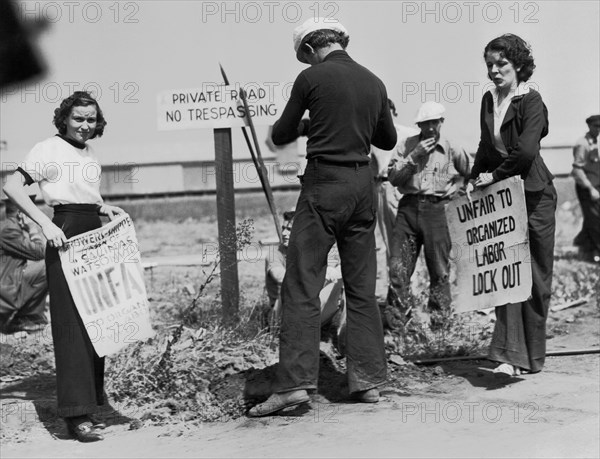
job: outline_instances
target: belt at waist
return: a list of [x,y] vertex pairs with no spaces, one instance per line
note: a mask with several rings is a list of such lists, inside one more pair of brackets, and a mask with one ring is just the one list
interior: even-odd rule
[[449,196],[440,196],[427,194],[408,194],[410,195],[405,195],[406,198],[418,200],[420,202],[430,202],[437,203],[443,201],[450,200]]
[[310,165],[311,164],[317,165],[320,164],[324,165],[333,166],[353,168],[368,167],[370,162],[347,161],[343,162],[339,162],[331,161],[319,158],[311,158],[306,162]]
[[98,204],[60,204],[53,207],[54,213],[67,213],[90,214],[98,214],[99,206]]

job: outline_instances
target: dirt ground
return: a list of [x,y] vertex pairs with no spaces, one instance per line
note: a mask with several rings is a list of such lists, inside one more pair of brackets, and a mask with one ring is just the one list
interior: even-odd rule
[[[492,364],[484,360],[448,363],[434,367],[435,376],[430,383],[407,380],[403,390],[390,387],[384,389],[382,402],[373,406],[342,401],[332,403],[320,394],[314,395],[310,405],[271,418],[257,419],[241,418],[235,421],[208,423],[187,427],[185,423],[131,430],[129,418],[117,419],[107,429],[105,441],[93,444],[82,444],[68,438],[60,421],[43,416],[53,400],[53,381],[41,381],[35,386],[14,388],[6,383],[2,389],[2,428],[16,431],[13,438],[2,443],[1,457],[353,457],[599,457],[599,360],[596,354],[565,357],[549,357],[543,373],[516,378],[509,383],[498,381],[491,373]],[[598,315],[584,312],[566,328],[566,333],[549,341],[551,350],[598,347]]]
[[[600,457],[600,353],[548,357],[543,372],[500,381],[491,372],[494,364],[484,359],[449,361],[419,366],[398,356],[390,356],[389,383],[382,391],[382,400],[377,404],[356,404],[346,398],[344,377],[329,343],[323,342],[319,389],[311,396],[311,403],[272,417],[257,419],[242,417],[221,422],[187,422],[183,416],[158,426],[145,422],[135,407],[112,402],[102,416],[108,423],[105,441],[92,444],[83,444],[69,438],[63,422],[54,415],[55,391],[52,369],[32,355],[32,376],[6,370],[0,379],[1,427],[0,454],[2,458],[28,457],[361,457]],[[598,267],[575,260],[569,245],[578,227],[573,199],[563,198],[559,203],[556,258],[555,306],[585,297],[586,303],[549,314],[547,351],[600,350],[600,317],[597,290],[587,291],[577,273],[598,278]],[[146,259],[190,253],[189,247],[168,245],[175,227],[166,224],[139,224],[138,235]],[[182,267],[147,274],[147,284],[162,286],[169,278],[173,284],[194,276]],[[40,339],[40,335],[0,336],[0,348],[3,354],[28,341],[47,347],[48,339]],[[262,282],[262,265],[245,264],[239,271],[246,274],[242,287]],[[196,242],[201,245],[215,242],[206,233],[206,223],[180,222],[175,226],[200,225]],[[269,237],[268,219],[258,219],[256,239]],[[492,325],[493,315],[478,314],[476,327]],[[232,374],[221,394],[238,389]],[[378,293],[384,288],[383,276],[379,276]]]

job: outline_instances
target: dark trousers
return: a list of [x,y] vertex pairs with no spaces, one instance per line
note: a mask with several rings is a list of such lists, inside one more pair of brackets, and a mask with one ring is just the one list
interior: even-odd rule
[[389,300],[397,300],[405,311],[410,307],[407,303],[410,294],[411,278],[414,272],[417,260],[423,246],[425,259],[430,279],[430,287],[428,305],[429,311],[439,311],[448,308],[451,302],[451,295],[449,279],[450,266],[449,257],[451,242],[445,215],[444,206],[448,201],[414,195],[404,195],[399,203],[391,246],[391,273],[390,277],[391,291]]
[[375,192],[372,174],[368,166],[337,166],[310,161],[302,179],[302,189],[297,205],[288,249],[286,271],[282,287],[282,320],[280,336],[280,354],[275,393],[298,389],[316,389],[318,380],[321,317],[319,294],[324,284],[329,250],[337,242],[347,303],[347,374],[350,393],[367,390],[386,382],[386,360],[381,319],[375,296],[376,277],[375,226]]
[[[100,358],[96,353],[77,310],[62,270],[58,250],[48,246],[46,252],[46,264],[50,301],[51,323],[56,366],[58,415],[62,417],[78,416],[95,412],[98,405],[104,404],[104,358]],[[62,229],[67,238],[101,227],[96,205],[78,204],[55,207],[53,222]]]
[[507,363],[534,372],[540,371],[544,366],[546,350],[546,323],[550,300],[554,257],[555,227],[555,216],[557,197],[555,187],[551,183],[541,192],[525,192],[528,219],[529,243],[533,285],[531,298],[521,303],[496,307],[496,321],[489,354],[491,360]]
[[583,252],[589,254],[591,258],[595,255],[600,255],[600,201],[592,201],[588,190],[580,186],[576,186],[576,190],[583,216],[583,223],[582,228],[575,240],[576,245],[580,246]]

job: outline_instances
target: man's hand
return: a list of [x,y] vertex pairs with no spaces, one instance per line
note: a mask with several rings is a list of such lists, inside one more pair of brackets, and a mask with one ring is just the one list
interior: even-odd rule
[[410,156],[414,162],[420,161],[425,158],[429,156],[429,155],[434,149],[437,143],[436,138],[429,138],[421,141],[414,149],[411,153]]
[[590,196],[592,201],[595,202],[596,202],[600,200],[600,193],[597,189],[592,187],[590,190]]

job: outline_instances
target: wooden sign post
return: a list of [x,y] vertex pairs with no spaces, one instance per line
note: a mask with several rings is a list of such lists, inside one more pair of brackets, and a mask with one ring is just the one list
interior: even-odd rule
[[272,87],[254,83],[251,88],[245,90],[246,102],[241,101],[239,86],[223,85],[208,83],[199,88],[164,91],[158,95],[158,130],[179,130],[209,128],[214,130],[218,230],[221,265],[221,293],[223,308],[223,318],[226,323],[235,320],[239,307],[239,285],[237,265],[237,251],[231,127],[246,126],[246,113],[250,114],[255,124],[271,125],[279,118],[281,108],[286,105],[282,94],[273,94]]
[[223,309],[223,317],[226,323],[235,320],[239,309],[239,285],[237,265],[237,245],[235,211],[231,128],[226,128],[214,129],[215,153],[216,190],[217,198],[217,212],[220,256],[221,264],[221,294]]

